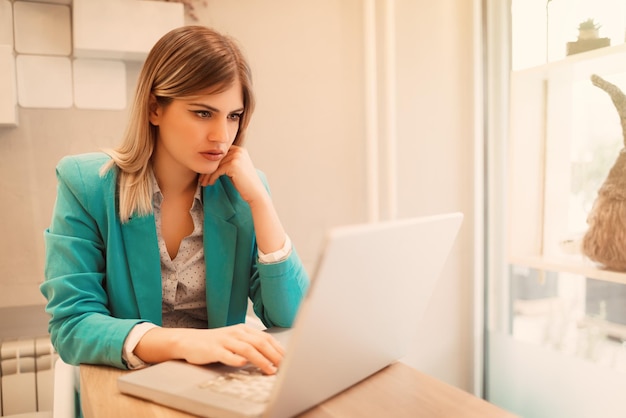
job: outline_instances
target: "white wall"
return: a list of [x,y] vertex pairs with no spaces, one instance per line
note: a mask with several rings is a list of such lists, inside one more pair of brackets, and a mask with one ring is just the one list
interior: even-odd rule
[[325,231],[329,226],[365,220],[364,148],[361,141],[364,135],[363,116],[363,81],[361,15],[361,0],[298,2],[287,0],[257,1],[237,0],[225,2],[217,0],[208,2],[208,8],[196,11],[200,22],[231,35],[238,40],[251,63],[257,98],[257,106],[246,142],[257,166],[267,174],[280,215],[308,268],[313,266]]
[[[368,220],[368,185],[366,181],[366,131],[363,14],[364,0],[325,0],[305,1],[279,0],[209,0],[205,9],[197,2],[198,21],[231,34],[241,42],[253,66],[258,102],[247,143],[256,165],[267,173],[278,210],[308,269],[312,267],[318,254],[324,232],[329,226]],[[460,210],[466,214],[466,221],[423,321],[415,325],[416,341],[407,362],[460,388],[471,390],[472,344],[473,177],[472,2],[465,0],[396,0],[396,16],[397,119],[397,215],[402,217]],[[24,305],[43,301],[37,288],[43,277],[43,229],[47,226],[55,194],[54,165],[62,155],[110,146],[117,142],[125,124],[125,111],[38,110],[21,108],[19,128],[0,129],[0,186],[2,194],[0,209],[0,306]],[[130,90],[138,70],[132,65],[127,68]],[[384,102],[381,95],[379,119],[385,127]],[[385,9],[383,0],[376,0],[377,10]]]
[[397,5],[397,58],[398,80],[397,112],[398,148],[398,213],[400,217],[458,210],[465,214],[464,223],[425,317],[419,326],[413,352],[409,357],[409,363],[422,370],[468,390],[472,387],[472,338],[474,234],[473,224],[474,186],[473,152],[474,148],[473,102],[474,98],[472,2],[465,0],[398,0]]

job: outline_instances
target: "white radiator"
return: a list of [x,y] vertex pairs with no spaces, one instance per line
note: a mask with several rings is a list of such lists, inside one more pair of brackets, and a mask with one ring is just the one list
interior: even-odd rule
[[0,416],[8,416],[18,414],[23,414],[53,410],[54,376],[55,362],[58,357],[52,346],[49,336],[23,338],[2,340],[0,347]]

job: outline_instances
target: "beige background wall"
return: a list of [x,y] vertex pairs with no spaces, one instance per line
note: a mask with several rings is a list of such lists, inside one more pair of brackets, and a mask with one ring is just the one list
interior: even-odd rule
[[[253,66],[258,102],[247,145],[257,166],[267,173],[279,213],[308,268],[314,266],[325,230],[332,225],[367,221],[366,136],[363,0],[327,0],[305,1],[279,0],[210,0],[206,9],[198,8],[199,21],[238,37]],[[463,211],[467,218],[424,319],[415,325],[416,341],[406,362],[468,391],[472,386],[473,180],[473,90],[472,2],[464,0],[397,0],[396,6],[397,76],[396,104],[398,197],[397,214],[402,217],[452,211]],[[48,224],[55,194],[54,164],[65,154],[97,150],[117,143],[125,125],[125,111],[46,110],[20,109],[20,127],[0,129],[0,307],[44,302],[37,289],[43,274],[43,230]],[[129,91],[133,88],[139,66],[127,63]],[[379,114],[381,125],[386,124],[383,115]],[[381,199],[385,196],[384,176]],[[379,11],[385,2],[377,1]]]
[[420,323],[409,363],[447,381],[468,389],[472,387],[473,311],[474,225],[474,147],[474,65],[472,37],[472,2],[465,0],[403,0],[397,2],[397,44],[398,94],[397,98],[398,150],[398,215],[401,217],[459,210],[465,214],[465,220],[424,320]]

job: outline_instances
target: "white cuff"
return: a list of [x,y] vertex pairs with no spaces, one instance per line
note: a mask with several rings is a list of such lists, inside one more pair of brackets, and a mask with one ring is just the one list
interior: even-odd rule
[[134,350],[143,336],[150,330],[158,326],[149,322],[144,322],[138,324],[133,327],[127,336],[123,348],[122,357],[129,369],[139,369],[147,366],[148,364],[134,354]]
[[264,254],[261,250],[258,250],[259,262],[265,264],[269,264],[279,262],[287,259],[291,252],[292,248],[292,244],[290,238],[286,234],[285,242],[282,248],[274,252],[268,254]]

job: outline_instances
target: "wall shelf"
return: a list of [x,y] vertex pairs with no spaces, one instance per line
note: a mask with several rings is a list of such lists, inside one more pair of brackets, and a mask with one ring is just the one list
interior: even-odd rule
[[121,61],[109,60],[101,60],[77,58],[73,62],[74,104],[78,109],[97,109],[120,110],[124,109],[127,103],[126,90],[126,72],[125,63]]
[[18,123],[17,98],[16,77],[15,58],[13,54],[13,47],[9,45],[0,45],[0,89],[3,93],[0,97],[0,126],[16,127]]
[[577,256],[552,257],[535,256],[513,257],[509,258],[509,263],[515,265],[522,266],[544,271],[564,272],[583,276],[593,279],[617,283],[626,284],[626,272],[618,272],[604,269],[596,264],[586,259],[581,255]]
[[[127,105],[125,61],[143,61],[156,41],[168,31],[186,24],[183,3],[146,0],[0,0],[0,88],[3,93],[0,97],[0,126],[16,127],[18,123],[18,107],[35,108],[70,108],[116,110],[123,110]],[[46,77],[41,78],[41,68],[46,68]]]
[[[73,36],[74,56],[83,58],[116,59],[135,61],[140,61],[144,59],[156,41],[164,34],[170,30],[184,25],[184,8],[183,3],[154,1],[101,0],[73,0]],[[136,29],[141,26],[141,30]]]
[[3,93],[0,96],[0,127],[6,126],[11,127],[16,127],[18,122],[17,103],[17,95],[16,78],[15,59],[13,49],[13,34],[12,3],[7,0],[0,0],[0,91]]
[[[50,109],[63,108],[71,108],[73,104],[71,59],[67,57],[43,56],[31,55],[18,55],[16,59],[18,94],[18,102],[20,106],[27,108],[46,108]],[[41,76],[41,68],[46,68],[46,77]],[[54,80],[53,84],[49,80]]]
[[64,56],[68,56],[72,53],[70,7],[63,5],[18,1],[13,5],[15,49],[18,54],[34,54]]
[[12,3],[7,0],[0,0],[0,45],[13,45],[13,34]]
[[[620,44],[572,55],[551,63],[512,72],[511,77],[510,145],[508,218],[508,262],[538,269],[578,274],[594,279],[626,284],[626,274],[602,269],[581,255],[566,254],[560,246],[565,237],[581,236],[586,229],[587,212],[597,193],[596,181],[603,180],[623,145],[619,116],[608,95],[592,84],[590,78],[592,74],[597,74],[626,90],[626,59],[626,44]],[[602,145],[606,147],[606,163],[595,150]],[[581,188],[581,176],[585,176],[585,183],[594,187]],[[594,177],[590,177],[590,162],[594,164]],[[610,141],[619,140],[616,149]]]
[[516,74],[532,72],[548,72],[552,70],[557,70],[565,67],[580,66],[587,67],[595,61],[600,60],[613,56],[616,58],[621,57],[622,59],[626,51],[626,43],[622,43],[616,45],[600,48],[568,56],[560,60],[554,61],[544,64],[514,71],[513,73]]

